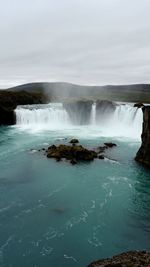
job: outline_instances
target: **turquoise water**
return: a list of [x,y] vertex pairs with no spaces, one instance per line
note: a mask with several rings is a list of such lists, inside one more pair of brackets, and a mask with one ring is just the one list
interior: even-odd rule
[[[29,266],[36,267],[80,267],[87,266],[91,261],[132,249],[150,249],[150,171],[140,166],[134,161],[134,157],[140,145],[140,141],[127,138],[103,137],[98,135],[98,130],[90,129],[83,126],[69,130],[63,131],[59,130],[55,131],[45,130],[37,132],[33,130],[29,131],[16,127],[0,127],[0,163],[0,266],[4,267],[25,267]],[[95,147],[101,144],[105,141],[112,141],[117,143],[117,147],[107,152],[107,157],[113,160],[96,160],[91,163],[83,163],[73,166],[66,162],[55,162],[55,160],[47,159],[42,152],[34,151],[30,149],[38,149],[54,143],[58,144],[67,142],[71,137],[79,137],[81,144],[91,147]]]

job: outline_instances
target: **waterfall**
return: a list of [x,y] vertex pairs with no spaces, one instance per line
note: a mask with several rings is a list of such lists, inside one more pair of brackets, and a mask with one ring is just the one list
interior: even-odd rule
[[108,112],[108,110],[101,111],[100,117],[96,118],[96,123],[100,128],[103,134],[103,136],[122,136],[136,138],[140,138],[142,130],[142,125],[143,117],[142,110],[137,108],[134,108],[133,105],[129,104],[120,104],[118,103],[114,111]]
[[96,121],[96,103],[93,103],[91,113],[91,117],[90,121],[92,125],[95,125]]
[[18,106],[16,110],[16,121],[17,125],[20,125],[32,127],[40,126],[45,126],[54,128],[58,126],[59,127],[61,127],[69,124],[69,118],[67,113],[63,107],[64,106],[60,103],[50,103],[52,104],[44,105],[34,105]]
[[96,103],[91,106],[91,115],[89,112],[89,120],[88,125],[84,126],[82,122],[85,117],[83,113],[87,111],[83,109],[83,112],[79,112],[77,108],[73,110],[74,117],[78,111],[78,116],[82,116],[82,120],[78,120],[78,124],[75,125],[73,119],[71,121],[71,116],[69,116],[69,112],[64,108],[63,104],[59,103],[51,103],[46,105],[34,105],[18,106],[16,110],[16,122],[18,126],[36,129],[38,128],[43,129],[47,128],[54,129],[63,129],[67,128],[71,129],[79,127],[79,131],[83,131],[83,129],[94,131],[95,129],[101,136],[122,136],[136,138],[140,139],[141,134],[142,130],[142,110],[135,108],[130,104],[119,104],[119,103],[115,106],[114,110],[110,110],[108,107],[97,110]]

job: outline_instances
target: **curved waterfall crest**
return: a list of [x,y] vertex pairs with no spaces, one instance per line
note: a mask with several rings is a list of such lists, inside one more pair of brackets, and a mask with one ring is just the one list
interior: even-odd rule
[[[140,139],[142,128],[142,110],[136,108],[131,104],[117,103],[114,110],[109,110],[109,108],[102,108],[98,109],[97,104],[93,103],[91,106],[91,112],[90,117],[86,126],[93,127],[99,127],[99,131],[103,133],[104,135],[109,133],[113,136],[117,135],[120,136],[139,136]],[[25,126],[30,128],[34,127],[48,128],[52,129],[59,128],[63,130],[66,126],[70,128],[75,126],[73,121],[69,115],[69,113],[62,103],[51,103],[44,105],[34,105],[18,106],[16,110],[16,121],[17,125],[21,127]],[[80,110],[76,109],[74,112],[74,117],[76,117],[76,126],[81,126],[81,121],[86,117],[84,116],[89,116],[89,113],[85,114]],[[82,115],[82,120],[80,118]]]
[[52,104],[42,105],[34,105],[18,106],[16,110],[16,119],[17,125],[26,125],[30,126],[34,125],[34,126],[39,124],[42,125],[60,125],[69,124],[69,117],[66,111],[61,103],[50,103]]

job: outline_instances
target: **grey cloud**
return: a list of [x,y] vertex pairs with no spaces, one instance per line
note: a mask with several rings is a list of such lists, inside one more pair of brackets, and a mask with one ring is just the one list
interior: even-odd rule
[[54,0],[0,0],[0,34],[1,38],[0,43],[0,88],[15,84],[19,84],[23,82],[42,81],[67,81],[82,84],[94,84],[137,83],[146,83],[150,82],[150,77],[149,73],[150,69],[150,19],[149,15],[150,5],[150,0]]

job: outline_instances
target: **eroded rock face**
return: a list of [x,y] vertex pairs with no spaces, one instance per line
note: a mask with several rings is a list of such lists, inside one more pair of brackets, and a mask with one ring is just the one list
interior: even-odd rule
[[141,137],[142,139],[142,144],[138,152],[137,153],[135,160],[149,167],[150,167],[150,106],[149,106],[142,108],[143,112],[143,129]]
[[144,106],[144,104],[140,102],[139,103],[135,103],[134,106],[135,107],[139,108],[143,108]]
[[105,122],[106,118],[111,117],[115,111],[116,107],[116,103],[112,102],[113,101],[102,100],[98,100],[96,103],[96,120],[103,122],[101,123]]
[[68,102],[63,103],[63,105],[67,112],[69,116],[72,123],[76,125],[84,125],[89,124],[91,115],[91,112],[93,101],[87,100],[82,100],[78,101]]
[[88,267],[150,267],[150,252],[142,251],[131,251],[129,252],[120,254],[120,255],[115,256],[110,259],[106,259],[97,261],[90,264]]
[[33,92],[31,93],[22,91],[16,92],[9,91],[5,90],[1,90],[0,93],[0,125],[12,125],[16,123],[16,116],[14,110],[16,109],[17,105],[36,104],[41,104],[46,102],[46,98],[42,93],[38,92]]
[[112,112],[115,111],[116,107],[116,104],[114,102],[106,100],[98,100],[96,103],[96,107],[97,111],[103,111],[104,113],[104,111],[108,112]]

